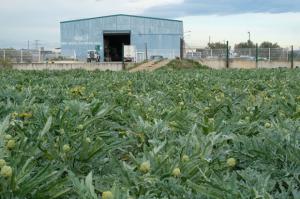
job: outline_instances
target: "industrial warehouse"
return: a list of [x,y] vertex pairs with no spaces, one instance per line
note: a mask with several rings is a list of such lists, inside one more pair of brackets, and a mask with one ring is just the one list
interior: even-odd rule
[[[61,44],[62,54],[65,56],[72,56],[79,60],[85,60],[91,55],[87,55],[92,52],[99,55],[99,61],[104,62],[115,62],[122,61],[124,55],[129,54],[128,57],[131,57],[133,61],[139,62],[149,58],[158,56],[164,58],[173,59],[182,55],[183,37],[183,22],[176,20],[137,16],[127,15],[120,14],[122,15],[115,15],[92,18],[67,21],[63,21],[60,26],[61,30]],[[128,50],[124,52],[124,48]]]

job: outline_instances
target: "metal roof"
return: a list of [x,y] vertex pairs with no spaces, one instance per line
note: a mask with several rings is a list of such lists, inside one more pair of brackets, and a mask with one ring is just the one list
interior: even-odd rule
[[111,15],[98,17],[88,18],[86,18],[73,20],[63,21],[59,23],[66,23],[80,21],[89,20],[102,18],[113,17],[121,16],[132,17],[144,18],[149,19],[163,20],[168,21],[182,22],[184,21],[171,19],[158,18],[154,17],[141,16],[133,15],[121,14],[117,14],[115,15]]

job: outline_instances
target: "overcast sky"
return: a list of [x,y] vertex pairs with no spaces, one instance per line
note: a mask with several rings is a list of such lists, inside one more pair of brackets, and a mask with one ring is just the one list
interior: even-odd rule
[[231,44],[247,40],[248,36],[247,32],[250,30],[253,42],[261,42],[265,40],[276,42],[285,47],[292,45],[300,49],[300,0],[0,0],[0,47],[6,47],[27,48],[27,42],[29,39],[31,47],[34,43],[34,40],[40,40],[41,45],[52,47],[59,47],[59,22],[66,20],[91,17],[114,14],[131,14],[178,19],[184,20],[185,31],[192,31],[184,36],[190,46],[205,46],[208,42],[210,36],[213,41],[221,41],[228,40]]

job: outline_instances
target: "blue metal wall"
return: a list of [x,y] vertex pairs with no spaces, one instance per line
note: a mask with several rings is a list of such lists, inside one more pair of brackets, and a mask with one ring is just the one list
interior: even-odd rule
[[61,46],[63,55],[68,56],[72,56],[76,55],[77,58],[84,60],[86,57],[87,51],[95,49],[95,46],[99,45],[102,61],[104,56],[103,31],[131,31],[131,45],[136,46],[138,52],[145,52],[145,42],[147,45],[148,55],[161,55],[167,58],[180,57],[180,40],[183,36],[183,23],[182,21],[153,18],[127,15],[114,15],[110,16],[70,21],[61,22]]

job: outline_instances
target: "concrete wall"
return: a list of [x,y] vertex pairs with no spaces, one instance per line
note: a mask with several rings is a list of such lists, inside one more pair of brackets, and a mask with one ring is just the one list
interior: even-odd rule
[[99,70],[103,71],[107,70],[114,71],[119,71],[123,70],[122,63],[117,62],[115,63],[62,63],[46,64],[42,63],[24,64],[15,64],[13,65],[13,69],[20,70],[66,70],[81,69],[93,71],[94,70]]
[[[256,67],[256,63],[255,61],[239,60],[230,60],[229,67],[229,68],[246,69],[255,69]],[[289,62],[271,61],[259,61],[258,64],[258,68],[281,68],[281,67],[285,68],[289,68],[291,67],[291,63]],[[198,61],[202,64],[214,69],[222,69],[226,68],[226,61],[223,59],[219,60],[204,60]],[[294,61],[294,67],[300,67],[300,61],[296,61],[295,63]]]
[[76,55],[77,58],[84,61],[88,50],[94,50],[96,46],[100,46],[100,55],[103,62],[104,54],[104,45],[103,32],[107,31],[110,32],[121,32],[123,31],[130,32],[131,36],[131,45],[135,45],[138,52],[145,52],[145,43],[147,43],[148,52],[148,56],[155,55],[161,55],[167,58],[175,58],[176,56],[180,56],[180,40],[183,36],[183,22],[181,21],[164,19],[145,17],[126,15],[112,15],[114,16],[109,16],[86,19],[76,20],[61,22],[60,28],[61,30],[61,42],[62,54],[65,56],[72,56]]

